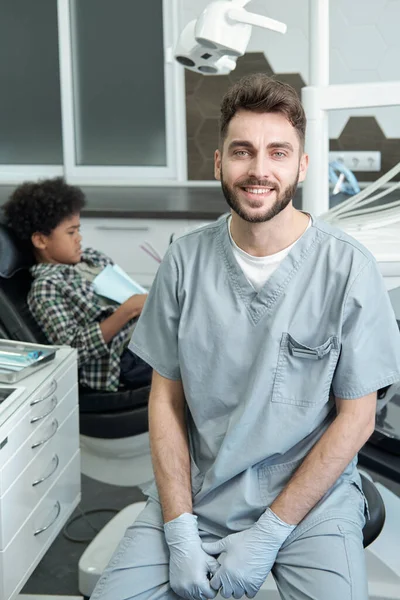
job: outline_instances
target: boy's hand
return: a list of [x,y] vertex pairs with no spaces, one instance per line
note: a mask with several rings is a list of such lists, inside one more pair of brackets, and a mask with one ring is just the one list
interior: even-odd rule
[[132,296],[122,304],[121,303],[121,308],[125,309],[130,319],[137,317],[141,314],[146,300],[149,294],[137,294]]
[[100,327],[104,341],[107,345],[112,340],[131,319],[138,317],[141,313],[148,295],[146,294],[141,294],[139,295],[134,295],[129,298],[117,308],[114,312],[100,323]]

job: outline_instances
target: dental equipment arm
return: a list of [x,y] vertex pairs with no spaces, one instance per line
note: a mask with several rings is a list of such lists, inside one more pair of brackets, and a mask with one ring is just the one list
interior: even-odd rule
[[[377,198],[367,198],[382,186],[386,184],[400,172],[400,162],[374,182],[357,194],[348,200],[347,200],[336,207],[331,209],[320,217],[329,222],[336,221],[339,215],[346,213],[351,209],[369,204],[371,202]],[[393,187],[397,187],[396,183]]]

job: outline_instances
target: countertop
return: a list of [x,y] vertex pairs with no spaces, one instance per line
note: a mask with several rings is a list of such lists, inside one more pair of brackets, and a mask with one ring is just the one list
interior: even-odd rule
[[[181,186],[126,187],[114,186],[80,186],[86,196],[87,204],[82,213],[82,217],[105,218],[158,219],[213,220],[230,210],[219,185],[214,187],[208,186],[201,187]],[[400,190],[395,190],[368,206],[381,205],[400,199]],[[6,201],[16,186],[0,185],[0,206]],[[302,189],[300,185],[296,192],[293,204],[298,209],[302,209]],[[338,195],[335,199],[333,205],[344,199]]]
[[[229,208],[219,187],[105,187],[80,186],[86,195],[87,204],[82,213],[82,217],[111,218],[136,218],[213,220],[224,213],[228,212]],[[15,188],[15,186],[0,186],[0,206],[4,203]],[[294,206],[301,209],[301,190],[297,190]]]

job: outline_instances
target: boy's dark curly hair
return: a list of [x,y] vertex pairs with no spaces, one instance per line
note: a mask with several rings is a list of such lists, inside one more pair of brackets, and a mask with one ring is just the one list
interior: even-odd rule
[[79,213],[86,203],[84,193],[79,187],[68,185],[63,178],[59,177],[35,182],[26,182],[17,187],[3,207],[6,223],[22,242],[30,242],[32,234],[37,232],[48,235],[65,219]]

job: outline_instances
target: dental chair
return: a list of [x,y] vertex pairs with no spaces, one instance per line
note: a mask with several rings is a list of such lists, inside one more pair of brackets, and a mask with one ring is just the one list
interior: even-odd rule
[[[96,480],[114,485],[129,486],[139,485],[151,479],[152,473],[148,435],[148,414],[147,405],[150,386],[133,390],[123,389],[116,392],[101,392],[80,386],[79,391],[81,462],[82,473]],[[29,270],[33,260],[30,253],[20,247],[9,229],[0,223],[0,336],[8,339],[45,344],[49,343],[31,315],[26,300],[32,279]]]

